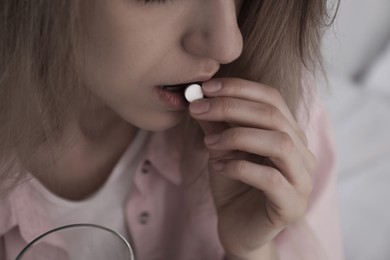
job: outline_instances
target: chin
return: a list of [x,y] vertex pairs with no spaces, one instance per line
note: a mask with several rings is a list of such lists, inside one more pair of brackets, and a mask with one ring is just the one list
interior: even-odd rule
[[180,113],[179,115],[176,111],[176,113],[169,116],[166,115],[157,117],[151,117],[147,118],[141,122],[139,122],[135,124],[138,128],[154,132],[164,131],[174,127],[184,120],[185,116],[185,113]]

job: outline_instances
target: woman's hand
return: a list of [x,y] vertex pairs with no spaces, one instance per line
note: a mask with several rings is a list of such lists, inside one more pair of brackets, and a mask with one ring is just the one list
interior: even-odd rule
[[199,122],[205,134],[205,142],[210,154],[210,184],[218,215],[218,231],[221,242],[228,254],[239,259],[249,259],[254,256],[261,254],[262,249],[269,246],[274,238],[289,224],[297,220],[305,214],[312,187],[312,175],[315,165],[315,156],[308,150],[306,136],[297,123],[278,91],[273,88],[258,83],[236,78],[222,78],[209,80],[203,84],[203,92],[208,98],[193,102],[190,106],[191,116]]

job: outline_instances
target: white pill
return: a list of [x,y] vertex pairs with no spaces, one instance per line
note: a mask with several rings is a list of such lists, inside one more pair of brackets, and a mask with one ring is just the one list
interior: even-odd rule
[[187,86],[184,93],[186,98],[188,102],[192,102],[196,100],[201,99],[204,97],[201,86],[198,84],[192,84],[188,86]]

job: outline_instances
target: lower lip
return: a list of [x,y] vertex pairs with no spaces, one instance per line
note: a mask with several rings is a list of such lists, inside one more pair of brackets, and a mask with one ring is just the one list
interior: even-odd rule
[[186,100],[184,96],[183,92],[171,92],[164,89],[160,86],[158,86],[157,89],[157,93],[159,98],[164,104],[170,108],[178,111],[183,110],[187,108],[189,103]]

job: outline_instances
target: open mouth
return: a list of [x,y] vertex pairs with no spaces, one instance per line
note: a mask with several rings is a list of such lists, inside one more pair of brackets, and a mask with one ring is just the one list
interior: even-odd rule
[[174,85],[161,85],[158,87],[159,91],[157,92],[161,101],[166,105],[171,108],[178,110],[182,110],[187,108],[189,103],[185,97],[185,91],[186,87],[192,84],[196,83],[201,85],[201,82],[188,82],[190,83],[186,83]]
[[186,87],[192,84],[197,84],[201,85],[201,82],[190,82],[188,83],[181,84],[175,85],[162,85],[161,88],[170,92],[177,93],[182,93],[184,96],[184,91]]

